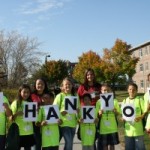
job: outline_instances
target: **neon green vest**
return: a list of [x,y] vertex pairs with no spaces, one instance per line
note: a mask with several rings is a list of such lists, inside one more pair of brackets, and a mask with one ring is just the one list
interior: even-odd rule
[[[42,147],[58,146],[59,144],[59,131],[58,124],[54,123],[56,124],[49,124],[41,127],[42,137]],[[40,122],[44,121],[46,117],[45,114],[44,108],[41,106],[39,111],[38,118],[38,122]]]
[[[129,122],[125,122],[125,135],[130,137],[139,136],[143,135],[144,134],[143,131],[143,126],[142,121],[138,121],[140,122],[132,122],[134,123]],[[144,107],[144,100],[141,98],[137,96],[136,95],[135,99],[131,100],[128,98],[124,100],[123,99],[123,103],[130,103],[134,104],[135,110],[135,117],[137,117],[141,116],[142,112],[145,112]]]
[[[17,116],[15,120],[15,121],[19,127],[19,134],[22,135],[29,135],[33,134],[33,123],[32,122],[28,122],[23,120],[23,116]],[[18,111],[23,111],[23,105],[24,101],[22,101],[21,107],[17,108],[17,102],[15,99],[11,105],[11,109],[13,114],[14,114]]]
[[[60,126],[64,127],[65,126],[72,127],[76,127],[77,123],[77,114],[68,114],[70,113],[67,114],[64,116],[61,115],[61,120],[62,118],[63,124]],[[64,99],[65,101],[65,96],[73,96],[71,94],[67,94],[67,95],[63,93],[61,93],[57,95],[55,99],[53,104],[57,104],[60,110],[60,112],[64,111],[65,109],[65,104]],[[78,109],[80,107],[79,96],[78,98]]]
[[[118,128],[117,124],[116,117],[113,111],[105,111],[104,113],[103,111],[102,117],[101,115],[100,122],[99,133],[102,134],[108,134],[118,132]],[[118,113],[120,112],[120,108],[117,100],[115,98],[114,100],[114,107],[117,111]],[[101,100],[97,101],[96,106],[97,114],[101,108],[101,104],[100,101]]]
[[[0,112],[0,135],[5,135],[6,133],[6,122],[7,120],[5,112]],[[8,104],[9,107],[9,103],[8,100],[4,95],[3,97],[3,102]]]

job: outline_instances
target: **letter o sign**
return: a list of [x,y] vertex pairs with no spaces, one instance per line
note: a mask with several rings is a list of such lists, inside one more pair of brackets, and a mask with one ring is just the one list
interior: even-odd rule
[[123,113],[126,117],[130,117],[134,115],[134,110],[131,106],[127,106],[123,108]]

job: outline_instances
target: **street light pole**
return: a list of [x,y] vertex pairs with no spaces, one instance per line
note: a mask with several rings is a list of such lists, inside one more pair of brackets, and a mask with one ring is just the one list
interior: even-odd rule
[[52,57],[50,55],[46,55],[45,58],[45,66],[47,63],[47,57]]
[[48,55],[46,55],[45,57],[45,61],[46,73],[48,72],[47,69],[47,58],[52,56]]

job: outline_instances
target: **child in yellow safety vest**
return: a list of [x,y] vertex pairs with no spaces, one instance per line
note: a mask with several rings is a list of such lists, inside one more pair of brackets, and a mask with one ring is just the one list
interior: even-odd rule
[[[95,118],[93,122],[91,123],[84,123],[84,121],[82,117],[80,117],[79,121],[80,131],[79,131],[81,136],[82,150],[94,150],[94,146],[96,133],[96,125],[98,122],[97,114],[96,113],[96,109],[94,113],[94,118]],[[83,108],[85,106],[92,106],[91,101],[92,101],[92,97],[91,97],[90,93],[85,93],[85,95],[84,93],[82,97],[84,104]]]
[[44,107],[45,106],[53,105],[54,96],[53,93],[46,93],[44,94],[43,94],[41,98],[42,102],[43,105],[41,105],[39,110],[38,117],[38,122],[37,120],[36,125],[41,127],[42,139],[42,150],[58,150],[59,148],[59,128],[58,124],[61,124],[61,120],[59,118],[58,123],[48,123],[46,120],[46,116],[45,112]]
[[[103,147],[102,150],[109,150],[107,149],[113,150],[115,149],[115,145],[119,144],[118,128],[117,124],[117,115],[120,114],[120,109],[118,101],[115,99],[113,99],[114,107],[114,109],[110,110],[102,110],[101,107],[101,100],[97,101],[96,106],[97,111],[100,119],[100,125],[98,129],[99,133],[98,142],[98,149],[102,149],[100,148]],[[104,94],[108,93],[112,93],[110,86],[106,83],[101,86],[101,93]]]
[[134,150],[136,149],[141,150],[145,150],[144,138],[144,134],[143,129],[142,119],[144,116],[147,110],[144,106],[144,101],[142,97],[137,96],[137,92],[138,88],[136,84],[134,83],[129,83],[128,86],[127,90],[129,95],[130,96],[123,100],[122,104],[133,104],[135,111],[135,119],[132,121],[126,121],[124,118],[123,120],[125,123],[125,150]]

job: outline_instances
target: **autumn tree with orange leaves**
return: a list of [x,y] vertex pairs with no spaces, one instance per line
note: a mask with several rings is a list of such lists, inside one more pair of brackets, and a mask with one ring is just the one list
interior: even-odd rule
[[100,67],[101,59],[99,55],[95,52],[94,52],[91,50],[87,51],[89,52],[84,53],[79,57],[79,61],[77,65],[75,67],[73,72],[73,76],[78,82],[83,83],[84,79],[84,74],[86,69],[90,68],[94,69],[96,75],[99,80],[100,80],[99,75],[100,71]]

